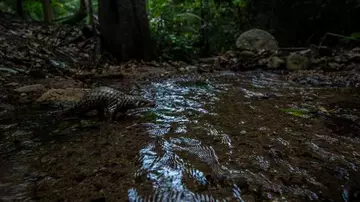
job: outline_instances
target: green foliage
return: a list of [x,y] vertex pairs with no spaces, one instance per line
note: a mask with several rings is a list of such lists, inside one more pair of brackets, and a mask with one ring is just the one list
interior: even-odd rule
[[232,0],[232,3],[237,6],[241,8],[245,8],[247,5],[247,1],[241,0]]
[[42,3],[40,1],[32,0],[25,0],[27,1],[23,1],[23,7],[24,11],[31,19],[38,20],[42,20],[43,18],[43,12]]
[[[79,0],[51,0],[51,8],[55,19],[72,16],[73,15],[78,11],[79,7]],[[25,15],[30,19],[39,21],[43,20],[43,11],[42,4],[40,0],[23,0],[23,7]],[[15,13],[16,4],[16,0],[6,0],[0,3],[0,10],[7,12],[14,13]],[[92,1],[93,7],[93,12],[97,12],[98,5],[98,1]]]
[[[203,0],[207,2],[183,0],[147,0],[147,9],[152,33],[157,42],[157,51],[162,58],[168,59],[190,61],[198,56],[203,45],[201,42],[201,31],[206,30],[209,47],[209,53],[216,53],[222,50],[226,50],[230,48],[234,45],[237,33],[243,19],[238,16],[238,12],[243,10],[247,4],[246,0],[233,0],[229,2],[224,2],[213,0]],[[79,0],[51,0],[51,6],[55,19],[59,19],[71,16],[75,14],[79,8]],[[43,20],[43,14],[42,5],[40,0],[24,0],[23,4],[25,15],[30,19],[39,21]],[[13,0],[5,0],[5,4],[1,8],[6,8],[15,11],[16,6]],[[98,1],[92,1],[94,13],[98,8]],[[203,8],[206,14],[202,20],[201,14]],[[204,8],[206,4],[206,11]]]
[[13,13],[15,12],[14,8],[16,7],[16,1],[14,0],[4,0],[0,2],[0,10],[4,12]]
[[[236,36],[238,33],[242,18],[238,17],[238,12],[247,5],[246,0],[234,0],[230,2],[221,3],[210,0],[207,1],[208,8],[206,10],[200,6],[205,5],[200,0],[194,1],[186,1],[150,0],[148,4],[148,11],[152,32],[157,41],[158,45],[157,49],[162,57],[169,59],[182,60],[189,61],[195,58],[199,55],[201,48],[201,29],[204,29],[208,37],[209,49],[207,52],[214,54],[222,50],[226,50],[232,47],[235,43]],[[205,19],[201,19],[201,8],[206,14]]]
[[355,39],[360,39],[360,32],[355,32],[351,34],[351,37]]
[[[145,0],[147,4],[147,9],[152,33],[157,42],[157,53],[163,58],[177,60],[191,61],[201,54],[216,54],[234,48],[236,39],[241,32],[251,28],[258,28],[268,30],[275,36],[282,46],[293,45],[308,43],[317,43],[324,33],[329,32],[349,36],[346,40],[360,39],[360,32],[353,32],[359,29],[356,19],[360,18],[360,0],[354,0],[341,1],[331,0],[306,1],[284,0],[273,1],[263,0],[194,0]],[[73,16],[79,9],[80,0],[52,0],[51,6],[55,19]],[[40,0],[23,0],[25,16],[33,20],[43,20],[42,4]],[[16,0],[2,0],[0,4],[0,10],[14,13],[16,9]],[[98,1],[93,1],[93,10],[96,14],[98,8]],[[86,21],[89,22],[89,16]]]
[[289,108],[285,108],[280,110],[291,115],[298,117],[307,118],[311,117],[311,115],[309,111],[310,110],[305,109]]
[[168,59],[190,60],[192,56],[197,54],[198,50],[193,45],[198,39],[198,28],[202,19],[197,15],[188,11],[192,11],[192,4],[186,4],[182,3],[176,4],[170,3],[166,0],[153,0],[148,2],[148,10],[151,28],[153,35],[156,40],[158,45],[157,49],[162,57]]

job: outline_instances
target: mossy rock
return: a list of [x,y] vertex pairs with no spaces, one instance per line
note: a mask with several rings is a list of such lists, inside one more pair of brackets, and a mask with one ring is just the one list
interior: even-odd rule
[[286,62],[287,69],[292,70],[303,70],[308,69],[311,64],[310,59],[309,61],[308,57],[301,55],[297,53],[292,53],[287,57]]
[[236,45],[238,49],[251,51],[255,53],[260,51],[262,50],[271,51],[273,52],[278,50],[279,49],[277,40],[268,32],[260,29],[251,29],[243,33],[237,38]]

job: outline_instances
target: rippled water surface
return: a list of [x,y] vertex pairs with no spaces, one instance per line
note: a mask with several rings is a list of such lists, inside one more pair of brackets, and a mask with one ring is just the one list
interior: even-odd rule
[[132,113],[124,119],[111,124],[94,120],[87,120],[64,122],[51,129],[44,128],[35,130],[29,126],[35,124],[28,120],[21,120],[23,126],[8,131],[1,139],[1,149],[8,150],[15,148],[14,152],[4,153],[1,161],[0,190],[2,200],[77,201],[229,201],[355,201],[360,192],[360,176],[359,172],[360,158],[360,128],[359,121],[360,111],[359,89],[300,86],[280,80],[276,74],[256,72],[243,73],[239,75],[224,72],[204,78],[186,77],[173,78],[144,85],[143,96],[157,100],[157,107]]

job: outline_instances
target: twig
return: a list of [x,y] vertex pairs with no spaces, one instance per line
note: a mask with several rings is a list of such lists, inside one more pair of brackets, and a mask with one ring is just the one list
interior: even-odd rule
[[292,51],[299,51],[308,49],[308,47],[287,47],[285,48],[279,48],[279,50]]
[[331,36],[340,38],[344,38],[352,40],[359,41],[358,39],[347,36],[342,35],[328,32],[328,33],[325,34],[322,38],[318,47],[321,47],[324,41],[327,36]]

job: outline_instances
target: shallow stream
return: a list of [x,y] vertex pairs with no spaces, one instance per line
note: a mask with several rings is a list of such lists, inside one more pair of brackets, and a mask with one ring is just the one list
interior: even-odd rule
[[303,86],[283,81],[275,74],[254,71],[238,74],[227,72],[199,78],[195,76],[172,78],[146,84],[140,94],[150,99],[155,99],[157,104],[156,108],[132,112],[124,119],[109,124],[96,119],[67,121],[48,128],[37,122],[42,112],[26,111],[22,118],[2,125],[3,134],[0,139],[1,158],[0,165],[0,199],[6,201],[16,200],[27,201],[201,201],[355,201],[360,199],[360,89]]

